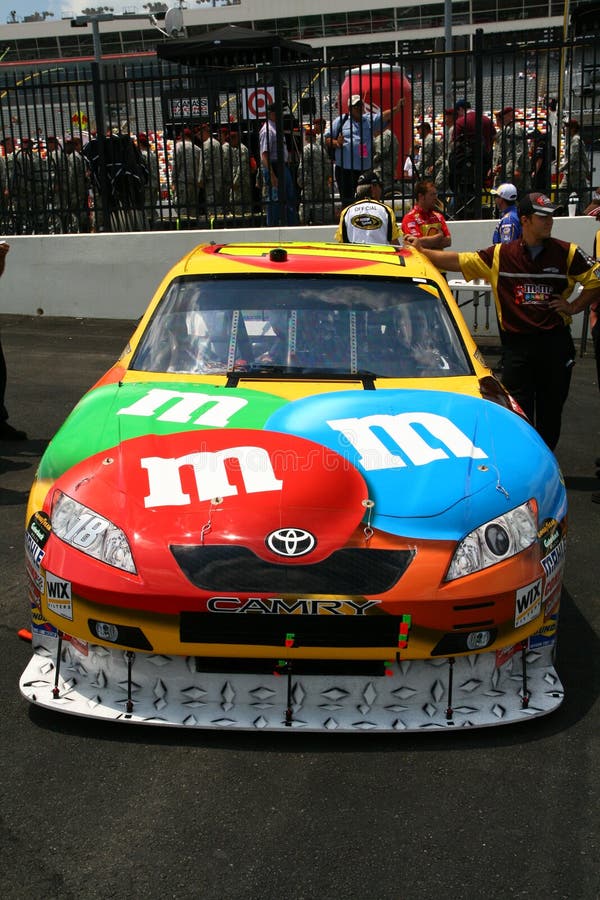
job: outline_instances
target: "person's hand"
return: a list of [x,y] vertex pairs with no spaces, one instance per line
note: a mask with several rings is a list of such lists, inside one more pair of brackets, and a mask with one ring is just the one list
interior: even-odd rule
[[404,244],[407,244],[415,249],[420,250],[422,249],[421,241],[417,236],[408,234],[404,236]]
[[566,299],[559,295],[553,294],[549,302],[549,306],[558,312],[561,312],[568,315],[573,315],[572,304]]

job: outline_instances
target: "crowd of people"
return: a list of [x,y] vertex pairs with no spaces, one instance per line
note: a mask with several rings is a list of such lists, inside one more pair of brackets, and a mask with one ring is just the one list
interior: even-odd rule
[[266,109],[264,121],[243,127],[235,122],[211,126],[208,122],[183,127],[168,136],[158,132],[131,134],[125,127],[108,133],[101,148],[96,134],[38,138],[5,136],[0,143],[0,231],[17,234],[105,230],[109,216],[111,230],[141,230],[162,227],[210,227],[225,216],[229,224],[296,224],[334,224],[341,209],[353,202],[359,176],[374,173],[381,183],[383,199],[403,202],[420,180],[432,179],[448,219],[473,218],[482,196],[492,196],[502,184],[513,184],[519,197],[532,189],[555,194],[564,209],[575,194],[578,211],[583,211],[591,196],[590,164],[578,121],[572,118],[564,122],[558,163],[553,161],[555,138],[547,128],[527,128],[522,113],[507,105],[490,116],[477,113],[464,98],[445,110],[443,119],[420,117],[415,124],[415,140],[405,161],[392,123],[404,100],[400,98],[391,110],[369,111],[362,96],[355,93],[332,121],[316,117],[303,126],[273,103]]

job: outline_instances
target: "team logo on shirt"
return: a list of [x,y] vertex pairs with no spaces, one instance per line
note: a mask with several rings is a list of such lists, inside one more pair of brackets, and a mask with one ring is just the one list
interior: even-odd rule
[[515,304],[519,305],[530,304],[545,304],[551,299],[553,292],[552,286],[547,284],[525,283],[515,285],[514,298]]
[[351,223],[354,227],[365,230],[374,230],[382,227],[383,223],[381,219],[374,215],[366,213],[361,213],[351,218]]

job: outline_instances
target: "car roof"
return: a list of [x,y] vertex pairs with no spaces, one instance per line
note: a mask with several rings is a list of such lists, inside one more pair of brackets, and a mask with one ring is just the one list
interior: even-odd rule
[[169,279],[182,275],[199,274],[239,274],[243,273],[266,274],[333,274],[411,277],[427,277],[439,283],[443,279],[438,270],[427,261],[424,256],[413,249],[389,245],[367,245],[314,242],[274,242],[211,244],[201,245],[195,248],[174,266],[169,273]]

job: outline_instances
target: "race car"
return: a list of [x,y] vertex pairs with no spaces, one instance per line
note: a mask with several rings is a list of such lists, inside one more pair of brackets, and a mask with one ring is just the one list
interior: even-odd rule
[[486,364],[442,275],[413,247],[243,243],[199,246],[178,262],[164,279],[119,360],[81,400],[49,445],[40,464],[28,503],[25,542],[34,653],[19,683],[27,700],[59,712],[132,723],[215,729],[396,732],[488,726],[534,718],[558,708],[564,694],[554,661],[566,537],[567,492],[556,460]]

